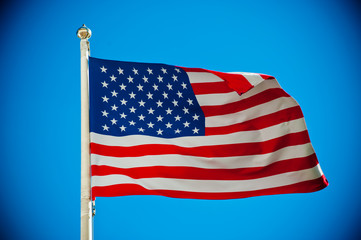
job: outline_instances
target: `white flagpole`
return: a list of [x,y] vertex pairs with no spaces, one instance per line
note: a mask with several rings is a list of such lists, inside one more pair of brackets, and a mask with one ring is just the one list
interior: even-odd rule
[[77,35],[80,39],[81,61],[81,240],[93,240],[93,209],[91,197],[90,155],[90,145],[89,122],[89,104],[88,81],[89,72],[88,69],[89,45],[88,39],[91,37],[91,30],[84,25],[77,30]]

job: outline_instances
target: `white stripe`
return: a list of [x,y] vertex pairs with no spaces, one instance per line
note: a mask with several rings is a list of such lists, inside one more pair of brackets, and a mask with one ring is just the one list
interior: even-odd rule
[[229,72],[232,74],[237,74],[242,75],[254,86],[258,85],[260,83],[265,80],[260,76],[260,75],[256,73],[240,72]]
[[196,98],[200,106],[213,106],[222,105],[230,103],[239,101],[242,99],[240,95],[236,92],[234,90],[234,92],[219,94],[208,94],[196,95]]
[[136,184],[150,190],[170,190],[194,192],[208,192],[213,193],[236,192],[250,191],[271,188],[283,186],[301,182],[315,179],[322,176],[319,165],[312,168],[292,172],[288,172],[267,177],[248,180],[200,180],[178,179],[156,178],[151,178],[133,179],[127,176],[121,175],[92,176],[92,186],[95,187],[107,186],[119,184]]
[[204,106],[224,105],[225,104],[234,102],[242,100],[253,96],[268,89],[275,88],[281,88],[276,80],[266,80],[268,81],[264,81],[240,96],[239,94],[235,92],[219,94],[206,94],[196,95],[197,100],[201,107]]
[[306,130],[306,126],[303,118],[292,120],[292,121],[283,123],[259,130],[237,132],[235,133],[223,135],[197,136],[173,138],[169,139],[143,135],[131,135],[118,137],[99,134],[92,132],[91,135],[91,142],[109,146],[121,146],[126,147],[153,144],[176,145],[182,147],[191,147],[206,146],[230,144],[242,143],[261,142],[280,137],[292,133],[300,132]]
[[265,154],[233,157],[213,158],[178,155],[173,154],[165,155],[159,155],[155,156],[153,155],[138,157],[124,157],[120,158],[103,156],[95,154],[91,154],[91,161],[92,165],[102,165],[119,168],[132,168],[141,167],[164,166],[194,167],[208,169],[233,169],[237,168],[260,167],[266,166],[276,162],[296,158],[306,157],[314,153],[314,150],[310,142],[306,144],[286,147],[271,153]]
[[242,111],[230,114],[215,116],[210,117],[206,117],[205,126],[208,127],[216,127],[227,126],[257,118],[263,116],[296,106],[298,106],[297,102],[290,97],[282,97],[273,100]]
[[265,90],[272,88],[281,88],[279,84],[276,79],[272,80],[269,80],[263,81],[259,84],[256,86],[252,88],[248,91],[246,93],[242,94],[242,99],[244,99],[250,97],[259,93]]
[[207,72],[186,72],[189,78],[191,84],[193,83],[197,83],[214,82],[223,82],[224,80],[217,76],[211,73]]

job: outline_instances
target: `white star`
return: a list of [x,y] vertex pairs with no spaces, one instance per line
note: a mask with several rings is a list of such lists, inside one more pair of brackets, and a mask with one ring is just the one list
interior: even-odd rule
[[183,110],[185,115],[186,114],[188,113],[189,115],[189,109],[188,109],[184,107],[182,110]]
[[133,126],[137,123],[135,122],[132,120],[133,121],[129,121],[129,123],[132,127]]
[[125,85],[122,83],[123,84],[119,85],[121,89],[122,90],[126,90],[126,85]]
[[169,121],[167,124],[165,124],[167,128],[171,128],[173,124],[172,125]]
[[198,133],[199,129],[195,128],[193,130],[192,128],[193,134],[196,134],[197,133],[198,135],[199,131]]
[[164,93],[162,94],[165,100],[166,99],[168,98],[168,94],[166,92],[162,92]]
[[172,90],[172,85],[169,83],[167,84],[168,90]]
[[175,67],[175,72],[176,70],[178,74],[179,73],[181,72],[180,69],[176,68]]
[[177,94],[179,98],[183,98],[182,94],[179,90],[177,93]]
[[148,127],[149,128],[153,128],[154,124],[152,122],[148,122],[150,123],[147,123]]
[[102,96],[103,102],[107,102],[108,104],[109,97],[108,99],[105,95],[103,98]]
[[107,67],[106,69],[103,65],[100,69],[101,69],[101,72],[105,72],[106,74],[107,69]]
[[176,129],[175,132],[177,134],[179,134],[181,131],[182,130]]
[[155,92],[156,91],[158,90],[158,85],[154,84],[153,87]]
[[148,82],[148,79],[145,75],[142,79],[144,80],[144,83]]
[[116,78],[113,74],[111,77],[110,75],[111,81],[112,81],[116,82],[117,76]]
[[114,125],[116,124],[118,120],[117,121],[114,117],[111,121],[113,126]]
[[200,116],[196,114],[195,113],[193,117],[192,115],[193,119],[194,120],[198,120]]
[[135,100],[136,93],[135,95],[132,91],[129,95],[130,95],[130,98],[134,98]]
[[109,131],[109,128],[106,124],[101,127],[103,127],[103,131]]
[[136,109],[136,107],[135,109],[133,105],[130,109],[129,107],[129,109],[131,113],[135,113]]
[[192,100],[188,98],[187,103],[188,101],[189,105],[193,105],[193,100]]
[[127,101],[124,99],[123,99],[119,102],[121,102],[121,105],[126,105]]
[[117,92],[114,90],[111,92],[113,97],[117,97],[118,92]]
[[180,121],[181,118],[178,114],[175,118],[175,121]]
[[154,114],[154,110],[151,108],[150,108],[146,111],[148,111],[148,114]]
[[135,75],[138,75],[138,70],[133,67],[132,71],[133,71]]
[[108,114],[110,113],[106,112],[106,110],[102,111],[101,111],[103,115],[102,116],[108,117]]
[[174,81],[178,81],[177,76],[175,76],[174,73],[172,77]]
[[145,103],[142,99],[140,102],[138,102],[140,106],[144,107],[146,102]]
[[163,130],[159,129],[157,132],[157,135],[162,135]]
[[163,101],[162,103],[159,99],[157,103],[156,101],[157,107],[162,107]]
[[120,74],[124,75],[123,71],[125,71],[119,67],[117,70],[119,72],[119,76]]
[[154,99],[152,98],[153,94],[152,95],[149,91],[147,95],[148,99]]
[[157,120],[158,122],[163,120],[163,118],[160,114],[157,118]]
[[142,128],[138,128],[139,132],[144,132],[146,130],[144,129],[141,127]]
[[129,77],[127,78],[129,82],[129,83],[133,83],[133,79],[135,78],[132,78],[129,74]]
[[148,73],[149,74],[153,74],[152,71],[153,70],[148,67],[147,69]]
[[103,87],[108,88],[108,82],[107,84],[104,80],[104,82],[101,82],[102,86]]
[[163,82],[163,76],[162,78],[159,74],[157,78],[159,81],[159,82]]
[[169,107],[166,111],[166,113],[167,115],[172,113],[173,109],[172,111]]
[[163,74],[167,74],[167,70],[162,67],[161,70],[163,73]]
[[151,108],[147,110],[148,112],[148,114],[154,114],[154,111],[156,111]]
[[184,88],[182,89],[187,89],[187,84],[185,84],[184,82],[180,85]]
[[178,106],[178,101],[176,101],[175,99],[171,102],[175,105],[173,106]]
[[189,127],[189,124],[191,124],[186,121],[184,124],[183,122],[184,126],[185,127]]
[[115,105],[115,103],[112,107],[111,105],[112,111],[117,111],[118,106]]
[[121,131],[125,131],[126,127],[123,125],[120,127]]
[[141,119],[143,122],[145,118],[146,117],[141,114],[142,115],[138,116],[140,121]]
[[143,91],[143,86],[139,84],[137,87],[138,89],[138,91]]
[[127,115],[124,113],[124,112],[120,114],[121,118],[124,118],[125,119]]

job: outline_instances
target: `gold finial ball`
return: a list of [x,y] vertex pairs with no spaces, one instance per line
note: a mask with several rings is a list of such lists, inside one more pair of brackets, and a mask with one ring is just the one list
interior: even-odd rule
[[78,29],[77,32],[77,36],[81,39],[89,39],[91,36],[91,30],[85,26],[85,24],[83,24],[83,26]]

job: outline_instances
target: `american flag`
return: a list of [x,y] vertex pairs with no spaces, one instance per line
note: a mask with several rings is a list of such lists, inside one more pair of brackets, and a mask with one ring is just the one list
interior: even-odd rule
[[320,167],[309,137],[301,110],[297,102],[282,89],[275,78],[264,74],[244,73],[223,73],[197,68],[187,68],[168,65],[117,61],[89,58],[91,162],[92,186],[92,197],[102,197],[136,195],[159,195],[180,198],[207,199],[227,199],[288,193],[300,193],[317,191],[326,187],[328,183]]

